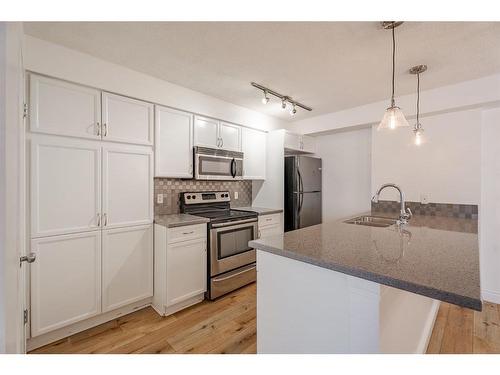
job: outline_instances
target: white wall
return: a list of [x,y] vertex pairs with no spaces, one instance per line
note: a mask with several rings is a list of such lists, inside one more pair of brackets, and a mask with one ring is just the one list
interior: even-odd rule
[[20,216],[23,211],[22,205],[23,187],[23,176],[20,175],[22,159],[23,130],[21,117],[22,89],[23,85],[21,60],[22,27],[20,23],[0,23],[0,353],[18,353],[24,350],[21,332],[23,325],[21,312],[23,307],[23,301],[20,294],[21,286],[20,282],[21,278],[19,263],[20,251],[22,247],[22,235],[23,231]]
[[25,66],[28,70],[82,84],[179,109],[263,130],[279,129],[284,127],[284,123],[278,119],[171,83],[94,57],[65,47],[25,35],[24,47],[25,53]]
[[370,211],[371,185],[371,130],[369,128],[349,131],[345,131],[316,137],[317,155],[322,158],[322,200],[323,222],[344,218],[357,214]]
[[481,277],[481,281],[483,294],[483,298],[489,301],[500,303],[500,188],[500,108],[483,111],[482,138],[482,164],[480,220]]
[[[418,147],[413,144],[413,132],[408,128],[403,128],[392,131],[377,131],[374,125],[372,132],[372,194],[384,183],[393,182],[403,187],[407,200],[420,202],[422,194],[427,194],[429,202],[464,204],[480,204],[481,158],[481,110],[470,110],[437,115],[423,118],[421,122],[424,127],[424,136],[427,141]],[[399,195],[393,190],[386,189],[381,195],[381,199],[399,200]]]

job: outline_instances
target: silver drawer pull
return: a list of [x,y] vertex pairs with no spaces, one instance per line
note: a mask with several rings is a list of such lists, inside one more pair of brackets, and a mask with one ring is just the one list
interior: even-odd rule
[[266,221],[272,221],[272,218],[266,218]]
[[253,267],[245,269],[236,273],[231,274],[225,277],[218,278],[212,279],[214,283],[217,282],[221,282],[230,279],[234,277],[239,276],[252,271],[256,268],[255,267],[254,265]]
[[192,234],[195,232],[193,231],[191,231],[189,232],[184,232],[181,234],[185,235]]
[[20,267],[22,264],[22,262],[33,263],[36,259],[36,254],[32,252],[30,254],[23,256],[20,257]]

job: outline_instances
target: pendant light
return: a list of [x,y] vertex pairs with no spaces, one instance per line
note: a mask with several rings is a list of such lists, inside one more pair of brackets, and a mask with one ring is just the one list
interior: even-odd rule
[[417,90],[416,113],[416,122],[413,131],[415,135],[414,142],[416,146],[420,146],[423,142],[423,134],[424,130],[419,120],[420,104],[419,102],[420,98],[420,74],[427,70],[427,65],[418,65],[411,68],[410,71],[411,74],[417,74]]
[[391,102],[390,107],[387,108],[377,130],[386,129],[395,129],[401,127],[406,127],[410,126],[400,108],[396,106],[395,101],[395,51],[396,47],[395,38],[395,28],[402,24],[401,22],[390,21],[392,22],[383,22],[382,25],[384,29],[391,29],[392,33],[392,89]]

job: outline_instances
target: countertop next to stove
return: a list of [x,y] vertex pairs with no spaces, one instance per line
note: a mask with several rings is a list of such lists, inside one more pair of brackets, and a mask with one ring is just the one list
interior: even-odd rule
[[159,225],[164,226],[168,228],[184,226],[197,224],[201,224],[208,223],[209,219],[203,217],[187,214],[170,214],[166,215],[159,215],[155,216],[154,222]]
[[232,207],[233,210],[249,211],[257,213],[259,215],[265,215],[279,213],[283,212],[283,209],[273,208],[253,207]]

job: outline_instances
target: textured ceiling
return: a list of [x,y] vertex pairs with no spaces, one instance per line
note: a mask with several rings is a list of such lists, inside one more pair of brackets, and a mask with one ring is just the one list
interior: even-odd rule
[[[26,34],[71,48],[236,104],[287,120],[291,119],[289,113],[281,110],[277,99],[266,105],[262,105],[260,92],[248,83],[255,81],[290,96],[315,109],[309,113],[299,110],[294,120],[353,107],[389,98],[390,92],[390,69],[391,35],[376,22],[155,22],[151,23],[107,22],[29,22],[24,24]],[[500,22],[407,22],[396,29],[397,47],[396,95],[412,93],[415,89],[415,77],[408,74],[408,69],[415,64],[427,64],[430,69],[422,76],[421,85],[423,90],[476,78],[500,72]]]

